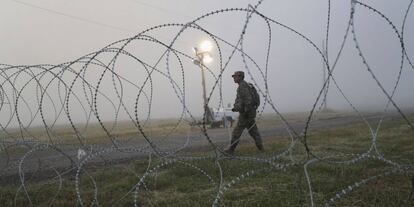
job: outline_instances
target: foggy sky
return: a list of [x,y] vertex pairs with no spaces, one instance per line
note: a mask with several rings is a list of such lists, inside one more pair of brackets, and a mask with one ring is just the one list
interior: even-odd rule
[[[117,1],[103,0],[24,0],[20,1],[0,0],[0,7],[0,63],[15,65],[58,64],[74,60],[92,52],[97,51],[115,41],[131,37],[148,28],[165,23],[186,23],[208,12],[224,8],[247,8],[249,4],[253,5],[257,2],[253,0],[200,1],[196,0],[154,0],[150,1],[138,0],[121,0]],[[311,109],[321,88],[323,70],[321,57],[311,45],[295,34],[272,23],[270,56],[268,68],[268,85],[273,104],[280,112],[307,111]],[[371,11],[361,6],[357,6],[355,16],[356,34],[363,53],[376,76],[387,91],[391,92],[397,79],[401,57],[400,42],[390,25]],[[333,73],[335,79],[341,89],[354,106],[360,110],[371,109],[381,109],[385,107],[387,99],[363,64],[349,33],[345,47]],[[321,48],[326,35],[328,1],[290,0],[265,0],[258,8],[259,12],[294,29],[304,35]],[[211,16],[202,20],[198,24],[213,34],[236,45],[247,14],[239,11]],[[171,62],[172,74],[179,83],[186,82],[186,104],[193,115],[200,116],[202,112],[201,77],[199,69],[190,60],[182,58],[186,80],[180,82],[180,71],[176,59]],[[151,114],[152,118],[177,117],[182,110],[168,79],[154,73],[154,94]],[[334,62],[344,36],[350,12],[350,1],[331,1],[331,10],[328,54],[330,65]],[[268,36],[267,26],[263,19],[253,16],[248,25],[244,42],[244,52],[248,54],[264,69],[265,65]],[[400,84],[394,98],[395,102],[402,108],[412,107],[414,103],[413,85],[414,81],[414,70],[405,61]],[[372,1],[363,1],[372,6],[387,16],[400,31],[405,11],[410,2],[409,0],[393,1]],[[240,53],[236,53],[223,73],[223,104],[234,103],[236,86],[230,76],[235,70],[245,70]],[[129,52],[153,65],[166,48],[147,43],[139,42],[128,46]],[[189,29],[179,37],[174,48],[192,56],[192,48],[209,36]],[[120,60],[117,73],[137,83],[142,83],[146,73],[125,57]],[[414,10],[408,16],[404,34],[404,42],[410,59],[414,61]],[[350,106],[332,82],[328,97],[328,106],[333,109],[350,110]],[[149,33],[160,40],[170,42],[180,28],[166,28],[153,31]],[[126,86],[125,92],[129,110],[133,111],[136,89]],[[101,90],[114,97],[113,86],[109,78],[104,80]],[[208,67],[218,76],[217,47],[212,52],[214,60]],[[252,64],[248,63],[254,77],[260,87],[264,90],[264,82]],[[227,61],[232,48],[222,44],[223,61]],[[111,109],[109,102],[103,100],[98,108],[103,111]],[[210,105],[217,106],[219,102],[218,90],[213,95]],[[212,76],[207,74],[207,89],[209,93],[214,82]],[[81,110],[74,110],[73,114],[78,121],[84,120]],[[88,75],[96,84],[96,73],[91,70]],[[110,121],[114,113],[104,114],[103,118]],[[142,114],[146,113],[146,103],[142,102]],[[159,69],[165,71],[165,62],[159,65]],[[121,113],[121,118],[127,118],[126,113]],[[266,112],[274,112],[271,108],[267,107]],[[31,90],[25,93],[30,98]],[[250,76],[245,78],[251,83]]]

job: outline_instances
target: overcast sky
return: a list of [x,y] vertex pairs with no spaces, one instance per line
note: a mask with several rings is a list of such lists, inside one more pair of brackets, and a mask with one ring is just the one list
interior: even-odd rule
[[[247,8],[249,4],[256,5],[256,0],[212,0],[208,1],[190,0],[116,0],[0,0],[0,63],[14,65],[58,64],[75,60],[87,54],[95,52],[116,41],[132,37],[150,27],[168,23],[186,23],[211,11],[227,8]],[[271,43],[268,67],[268,86],[274,106],[281,112],[308,111],[312,108],[323,82],[322,58],[310,44],[296,34],[271,22]],[[389,24],[377,14],[363,7],[357,5],[355,15],[355,31],[363,54],[375,75],[384,87],[390,93],[397,79],[401,58],[401,49],[399,40]],[[388,100],[362,62],[350,32],[345,47],[333,74],[337,83],[348,99],[360,110],[384,108]],[[294,29],[304,35],[321,48],[326,35],[328,0],[264,0],[257,10],[264,15]],[[194,116],[200,116],[202,111],[202,94],[200,70],[188,58],[180,56],[184,69],[184,81],[178,60],[170,57],[170,73],[179,86],[185,83],[185,101],[188,108]],[[153,99],[151,118],[177,117],[182,110],[181,105],[169,80],[158,73],[153,73]],[[206,17],[197,23],[206,30],[232,44],[236,44],[246,19],[246,12],[227,12]],[[249,22],[244,39],[244,50],[264,71],[266,64],[266,55],[269,37],[266,22],[255,14]],[[344,37],[350,13],[350,1],[331,1],[331,9],[328,54],[330,65],[334,62]],[[387,16],[400,32],[404,15],[411,0],[390,1],[386,0],[364,1]],[[414,69],[409,66],[405,60],[400,84],[395,95],[395,102],[402,108],[414,106]],[[134,41],[125,48],[128,52],[150,65],[154,65],[165,50],[164,47],[145,41]],[[223,103],[234,103],[236,86],[230,75],[237,70],[245,70],[240,53],[236,52],[223,73]],[[117,63],[115,72],[138,85],[142,85],[147,74],[142,66],[129,57],[121,56]],[[192,48],[202,41],[209,38],[207,34],[187,28],[172,47],[193,57]],[[404,41],[409,57],[414,61],[414,13],[412,9],[408,15],[404,33]],[[351,110],[350,106],[332,82],[328,96],[328,106],[333,109]],[[169,27],[153,30],[146,34],[169,44],[181,27]],[[138,89],[124,82],[124,100],[127,110],[133,114]],[[110,102],[103,97],[98,97],[101,116],[106,120],[112,120],[115,113]],[[117,100],[111,77],[107,75],[103,79],[100,90],[113,100]],[[96,85],[103,70],[90,66],[86,74],[92,85]],[[217,76],[220,72],[218,58],[219,52],[215,46],[211,52],[214,60],[208,66]],[[252,62],[247,63],[260,88],[264,90],[264,82]],[[227,61],[233,48],[219,41],[223,61]],[[76,121],[84,121],[83,113],[76,104],[72,103],[72,113]],[[219,104],[219,94],[216,87],[210,105],[214,107]],[[214,81],[213,77],[207,72],[207,93],[211,91]],[[147,103],[141,99],[138,108],[143,115],[147,114]],[[29,100],[34,98],[34,90],[26,89],[22,94]],[[156,68],[167,73],[165,56]],[[16,80],[21,86],[31,78],[23,76]],[[81,83],[73,87],[76,94],[82,96]],[[97,57],[102,61],[110,60],[113,55],[107,54]],[[3,121],[9,112],[3,109],[0,121]],[[64,79],[69,83],[73,80],[73,75],[68,74]],[[127,119],[127,113],[120,112],[120,119]],[[150,84],[144,87],[145,92],[150,93]],[[81,70],[82,64],[74,65],[75,70]],[[59,96],[52,89],[48,90],[52,96]],[[270,106],[265,111],[274,113]],[[252,82],[249,76],[246,81]]]

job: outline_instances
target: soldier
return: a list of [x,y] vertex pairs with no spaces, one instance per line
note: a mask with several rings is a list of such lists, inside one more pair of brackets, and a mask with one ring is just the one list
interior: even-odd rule
[[235,83],[239,84],[237,90],[237,94],[234,105],[232,111],[239,112],[239,116],[237,124],[233,131],[230,146],[224,151],[229,154],[233,154],[236,147],[239,142],[240,137],[244,129],[247,129],[250,134],[254,140],[257,147],[259,151],[264,151],[264,150],[260,134],[257,127],[255,120],[256,114],[256,110],[257,106],[254,106],[254,102],[251,91],[250,85],[244,79],[244,71],[236,71],[232,76]]

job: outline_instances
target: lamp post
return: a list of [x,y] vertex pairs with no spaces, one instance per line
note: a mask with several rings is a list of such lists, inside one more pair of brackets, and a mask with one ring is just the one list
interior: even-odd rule
[[206,85],[205,82],[205,68],[204,64],[212,61],[212,58],[210,52],[212,48],[212,46],[210,42],[209,41],[205,41],[200,44],[199,49],[198,47],[194,47],[193,49],[196,56],[196,59],[192,62],[199,67],[201,71],[202,84],[203,94],[203,105],[204,109],[207,113],[206,122],[210,122],[211,120],[211,113],[209,108],[207,105]]

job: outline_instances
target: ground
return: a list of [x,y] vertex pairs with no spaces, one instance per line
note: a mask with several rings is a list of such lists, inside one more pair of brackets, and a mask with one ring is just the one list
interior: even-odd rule
[[[320,114],[313,119],[305,139],[292,140],[281,121],[270,116],[264,116],[258,123],[264,138],[266,153],[258,153],[254,146],[253,141],[247,134],[243,136],[241,145],[237,148],[235,156],[227,156],[212,148],[200,131],[182,126],[175,132],[165,137],[172,125],[167,122],[160,126],[150,129],[152,141],[159,143],[162,149],[175,150],[174,156],[162,157],[147,153],[148,148],[140,152],[118,152],[109,148],[111,144],[107,140],[103,141],[94,132],[96,138],[89,138],[92,145],[87,155],[98,152],[99,156],[87,159],[78,167],[76,153],[79,147],[68,141],[65,145],[61,145],[59,149],[70,157],[66,158],[60,153],[50,149],[28,153],[30,147],[14,146],[2,151],[0,203],[4,206],[26,206],[31,204],[35,206],[72,206],[76,205],[129,206],[136,204],[143,206],[211,206],[215,201],[222,206],[321,206],[326,204],[334,206],[414,206],[412,186],[413,172],[414,132],[407,122],[394,113],[387,115],[383,120],[381,114],[373,113],[366,114],[367,122],[361,121],[360,117],[349,113]],[[217,146],[225,147],[229,138],[228,129],[207,129],[208,135]],[[306,120],[304,114],[290,114],[285,116],[291,126],[300,134]],[[125,148],[143,146],[145,142],[142,138],[130,138],[128,130],[121,130],[126,137],[119,138]],[[75,163],[71,163],[69,158],[73,158]],[[368,127],[368,122],[373,130]]]

